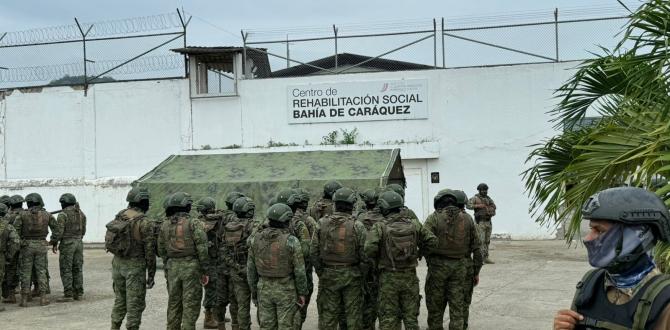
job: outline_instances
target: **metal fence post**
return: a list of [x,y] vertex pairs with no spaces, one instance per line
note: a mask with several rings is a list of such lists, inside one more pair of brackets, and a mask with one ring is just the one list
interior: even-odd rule
[[[183,48],[187,48],[186,29],[188,22],[190,19],[186,22],[184,20],[184,16],[183,18],[182,14],[178,8],[177,11],[183,30]],[[186,54],[184,54],[184,76],[187,77],[188,75],[188,59]]]
[[84,95],[87,96],[88,83],[87,68],[87,58],[86,39],[86,35],[90,29],[85,33],[84,32],[77,18],[75,17],[74,19],[82,37],[83,51],[83,65],[84,87]]
[[338,67],[338,30],[335,25],[333,25],[334,37],[334,42],[335,50],[334,61],[335,69],[339,68]]
[[555,57],[557,63],[559,60],[559,44],[558,25],[558,8],[555,8],[554,15],[555,44]]
[[445,68],[446,68],[446,64],[445,59],[446,56],[445,51],[445,43],[444,32],[445,26],[444,17],[442,17],[441,20],[441,33],[442,53],[442,67]]
[[289,68],[290,66],[290,57],[289,42],[289,38],[287,33],[286,38],[286,68]]
[[433,18],[433,32],[434,50],[434,68],[437,68],[437,33],[436,20],[437,19]]
[[242,75],[246,80],[247,76],[246,78],[247,53],[247,45],[246,43],[248,34],[241,30],[242,37],[243,41],[243,50],[242,69]]

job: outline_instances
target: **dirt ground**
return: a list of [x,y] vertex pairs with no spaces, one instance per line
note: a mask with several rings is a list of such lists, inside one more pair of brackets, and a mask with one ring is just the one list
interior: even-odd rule
[[[569,247],[562,241],[494,241],[491,256],[497,263],[484,266],[481,275],[481,284],[475,289],[470,319],[471,329],[550,329],[553,315],[557,309],[569,307],[574,291],[574,287],[588,267],[585,251],[582,247]],[[53,300],[62,294],[57,255],[49,254],[52,294],[52,305],[40,308],[35,301],[27,308],[21,308],[16,305],[3,305],[8,310],[0,313],[0,323],[3,328],[18,330],[31,329],[108,329],[110,325],[110,314],[114,297],[111,281],[111,255],[99,249],[86,249],[85,254],[85,301],[56,304]],[[167,295],[163,276],[160,270],[156,277],[156,286],[147,292],[147,307],[143,315],[142,329],[165,329],[166,318]],[[315,302],[309,306],[309,314],[304,329],[317,329],[317,315]],[[425,306],[422,302],[419,321],[422,329],[427,327]],[[422,288],[426,273],[426,267],[424,262],[418,270]],[[196,328],[202,329],[202,314]],[[449,318],[445,316],[445,329]],[[253,329],[258,329],[258,325],[254,322]],[[252,316],[256,312],[252,305]]]

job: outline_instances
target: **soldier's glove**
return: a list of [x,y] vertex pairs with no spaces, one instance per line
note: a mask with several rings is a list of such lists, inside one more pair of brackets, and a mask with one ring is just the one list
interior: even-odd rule
[[148,276],[146,282],[146,288],[148,289],[152,289],[154,287],[155,283],[154,277],[152,276]]

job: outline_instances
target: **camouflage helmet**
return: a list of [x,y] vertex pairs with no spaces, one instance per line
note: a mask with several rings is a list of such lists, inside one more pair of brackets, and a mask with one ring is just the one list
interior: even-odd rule
[[353,190],[349,188],[344,187],[339,189],[332,195],[332,200],[335,202],[341,202],[350,204],[354,204],[356,201],[356,194]]
[[4,204],[8,206],[11,205],[11,200],[10,196],[6,195],[2,195],[4,196],[0,196],[0,204]]
[[584,204],[582,210],[582,218],[588,220],[604,220],[623,223],[629,225],[649,225],[653,230],[656,238],[666,242],[670,242],[670,213],[662,200],[655,194],[645,189],[634,187],[617,187],[603,190],[591,196]]
[[172,194],[166,203],[168,208],[171,207],[186,207],[191,206],[193,202],[192,198],[189,193],[183,192],[177,192],[173,194]]
[[233,203],[233,207],[232,211],[233,211],[238,214],[243,214],[255,209],[255,204],[251,198],[247,197],[240,197]]
[[40,194],[36,193],[29,193],[25,198],[25,202],[27,203],[36,204],[40,206],[44,206],[44,203],[42,198]]
[[231,209],[233,204],[238,198],[246,196],[242,193],[237,191],[232,191],[227,194],[226,193],[225,202],[226,206],[230,207]]
[[210,197],[202,197],[204,198],[199,199],[196,204],[196,210],[200,212],[208,211],[212,211],[216,209],[216,203],[214,199]]
[[485,183],[480,183],[477,187],[477,189],[478,191],[487,190],[489,189],[488,185]]
[[327,182],[324,186],[324,196],[330,197],[331,196],[339,189],[343,187],[338,181],[337,181],[332,180]]
[[267,218],[272,221],[283,223],[288,222],[293,217],[293,213],[291,209],[288,205],[281,203],[276,203],[270,207],[267,211]]
[[14,205],[15,204],[21,204],[25,202],[25,199],[20,195],[14,195],[10,197],[10,204]]
[[290,198],[294,193],[295,192],[291,189],[284,189],[278,192],[275,198],[276,203],[280,203],[289,205],[293,204],[288,202]]
[[377,191],[373,189],[369,189],[360,194],[360,195],[363,201],[367,204],[376,204],[378,199],[379,195]]
[[453,191],[456,196],[456,203],[459,205],[464,205],[467,203],[468,199],[468,198],[465,192],[461,190],[455,190]]
[[61,195],[59,199],[59,202],[63,204],[74,204],[77,202],[75,197],[73,194],[69,193],[65,193]]
[[405,189],[399,184],[394,183],[386,186],[386,191],[393,191],[400,195],[400,196],[404,198],[405,194]]
[[292,205],[298,203],[308,203],[310,199],[310,195],[309,194],[305,189],[301,188],[295,188],[297,189],[293,189],[293,193],[289,199],[288,202],[290,203],[287,205]]
[[452,197],[457,203],[458,199],[457,193],[453,190],[449,189],[442,189],[435,195],[434,200],[434,207],[436,207],[437,203],[442,199],[446,197]]
[[138,203],[142,201],[143,200],[149,200],[149,193],[147,188],[143,187],[133,187],[128,193],[126,199],[127,202],[132,203]]
[[388,210],[396,208],[404,207],[404,202],[403,197],[399,194],[393,191],[386,191],[379,196],[377,204],[383,210]]
[[4,203],[0,203],[0,216],[5,216],[7,214],[8,210],[8,208]]

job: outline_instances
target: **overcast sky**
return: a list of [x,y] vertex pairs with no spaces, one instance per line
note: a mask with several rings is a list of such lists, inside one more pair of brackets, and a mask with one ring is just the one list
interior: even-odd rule
[[[562,9],[572,9],[588,6],[619,6],[616,0],[491,0],[469,1],[438,0],[430,1],[372,1],[350,0],[328,1],[303,0],[285,1],[266,1],[248,0],[244,1],[180,0],[117,0],[113,1],[69,0],[5,0],[0,3],[0,31],[16,31],[47,26],[71,24],[74,16],[85,22],[152,15],[169,12],[182,7],[194,16],[189,32],[189,44],[236,44],[240,42],[239,33],[240,29],[274,29],[288,27],[322,25],[326,27],[336,24],[357,23],[447,17],[460,17],[490,15],[502,15],[514,13],[546,10],[549,14],[554,7]],[[624,0],[632,9],[640,2],[636,0]]]

